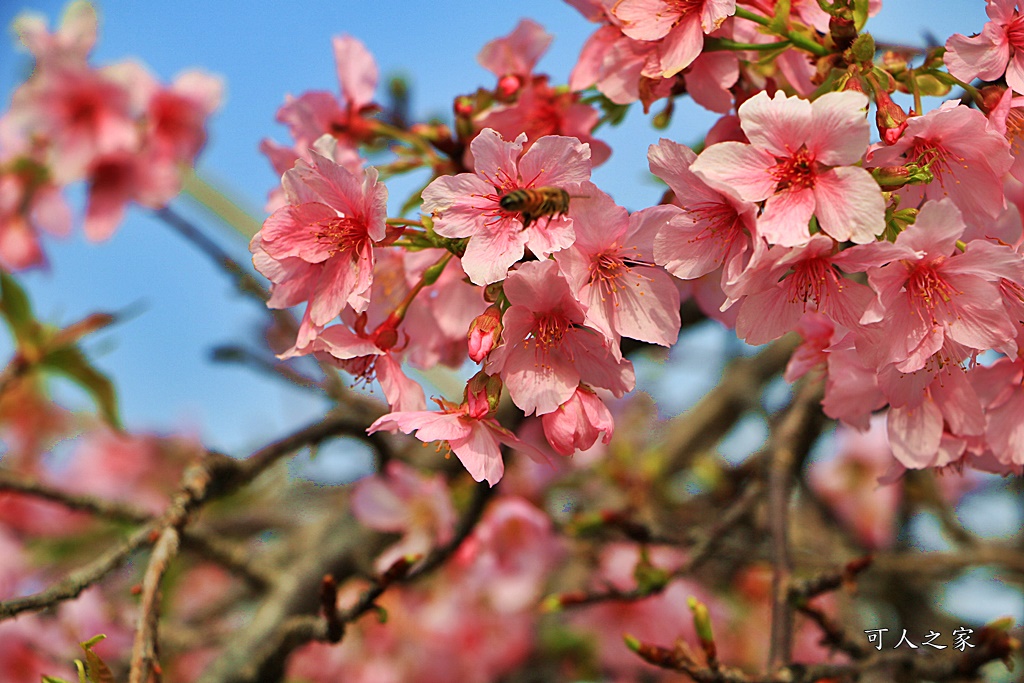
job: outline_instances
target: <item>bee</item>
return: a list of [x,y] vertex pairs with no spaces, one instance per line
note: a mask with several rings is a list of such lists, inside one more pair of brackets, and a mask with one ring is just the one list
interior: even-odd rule
[[547,216],[549,221],[554,217],[565,216],[569,209],[570,195],[563,189],[551,186],[519,189],[507,193],[500,198],[499,203],[501,209],[511,212],[518,212],[522,215],[523,229],[528,228],[530,224],[543,216]]

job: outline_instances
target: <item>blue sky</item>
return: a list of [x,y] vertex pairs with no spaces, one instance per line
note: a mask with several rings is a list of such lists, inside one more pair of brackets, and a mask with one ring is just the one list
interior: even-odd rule
[[[130,57],[142,61],[165,82],[182,70],[197,66],[224,77],[227,95],[224,106],[211,122],[211,140],[199,163],[200,171],[222,183],[260,218],[265,194],[278,180],[256,147],[264,136],[287,142],[286,132],[273,118],[285,95],[315,89],[338,90],[329,39],[345,32],[362,39],[377,58],[382,75],[403,73],[413,81],[413,114],[448,116],[453,96],[493,84],[493,77],[476,64],[475,54],[486,41],[509,32],[521,17],[532,17],[557,37],[538,70],[552,74],[553,82],[564,82],[591,27],[571,6],[557,0],[524,0],[513,2],[389,0],[286,3],[182,0],[158,3],[116,0],[98,3],[102,29],[93,62],[103,64]],[[96,310],[118,310],[141,303],[141,313],[98,337],[89,345],[99,363],[116,378],[127,424],[134,429],[191,430],[213,447],[239,453],[314,417],[324,406],[316,399],[238,367],[210,362],[209,349],[218,344],[242,341],[253,343],[264,314],[253,304],[235,295],[227,279],[177,236],[140,209],[134,209],[111,241],[93,246],[79,236],[45,245],[53,267],[24,277],[42,318],[65,324]],[[646,148],[663,135],[689,144],[699,139],[712,118],[684,104],[668,131],[654,131],[636,109],[623,128],[600,133],[615,149],[611,161],[594,173],[595,181],[628,208],[637,209],[655,202],[661,190],[646,177]],[[920,44],[926,29],[942,40],[953,31],[978,32],[985,21],[982,0],[936,2],[895,0],[869,26],[878,39]],[[0,46],[0,101],[6,106],[11,90],[30,62],[8,42]],[[7,25],[23,7],[44,13],[56,23],[63,3],[0,0],[0,23]],[[245,244],[212,220],[200,224],[240,260],[249,261]],[[401,184],[395,184],[391,196],[404,196]],[[84,401],[72,392],[68,401]]]

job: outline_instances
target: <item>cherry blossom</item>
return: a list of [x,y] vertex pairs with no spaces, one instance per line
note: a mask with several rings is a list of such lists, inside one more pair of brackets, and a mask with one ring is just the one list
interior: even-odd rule
[[[892,362],[901,373],[922,369],[930,357],[942,348],[946,340],[977,352],[995,348],[1009,354],[1016,354],[1016,331],[1008,317],[995,282],[1004,276],[1019,282],[1021,262],[1009,248],[978,241],[971,242],[961,254],[955,246],[965,227],[959,212],[950,200],[926,203],[914,224],[901,233],[894,244],[865,245],[843,253],[847,259],[885,253],[878,260],[889,263],[868,268],[868,279],[877,296],[860,321],[858,348],[867,361],[879,368]],[[964,359],[953,357],[954,363]]]
[[366,431],[371,434],[381,430],[414,433],[423,442],[443,441],[455,454],[475,481],[487,481],[492,487],[503,477],[504,465],[500,450],[501,444],[514,449],[539,462],[547,462],[547,456],[536,448],[522,442],[493,418],[470,409],[470,404],[457,405],[438,400],[441,412],[419,411],[401,411],[389,413],[376,420]]
[[1012,162],[1007,139],[991,126],[981,112],[954,102],[948,102],[939,108],[920,116],[909,118],[901,139],[892,146],[875,146],[867,157],[872,166],[898,165],[908,162],[926,165],[936,179],[927,185],[910,185],[901,189],[900,193],[908,204],[920,203],[923,198],[934,199],[951,198],[969,224],[984,224],[997,217],[1005,204],[1002,188],[1002,177],[1010,169]]
[[663,40],[660,59],[661,77],[666,78],[674,75],[691,64],[703,48],[703,36],[714,32],[735,10],[735,0],[688,0],[684,2],[673,0],[620,0],[611,11],[622,23],[622,32],[633,39],[646,41]]
[[357,311],[364,311],[368,304],[367,292],[371,286],[374,260],[372,245],[385,237],[387,189],[377,182],[377,171],[369,168],[360,178],[318,152],[312,152],[312,162],[299,161],[293,169],[286,173],[282,181],[289,203],[270,216],[251,244],[256,267],[274,282],[275,288],[284,287],[286,291],[274,304],[284,306],[304,298],[309,302],[308,315],[312,325],[323,326],[337,316],[347,304]]
[[553,255],[559,269],[580,301],[586,306],[586,323],[616,341],[622,336],[667,346],[675,342],[680,324],[678,293],[667,273],[654,266],[652,242],[654,234],[674,211],[667,207],[654,207],[630,215],[590,182],[579,189],[587,198],[574,201],[571,210],[576,236],[575,244]]
[[590,389],[581,383],[569,400],[561,405],[555,411],[542,415],[542,421],[545,437],[554,450],[561,455],[570,455],[579,450],[587,450],[596,444],[599,437],[604,445],[610,442],[614,432],[614,421],[608,409],[600,398]]
[[825,94],[812,103],[777,92],[773,99],[762,91],[739,107],[740,122],[751,143],[723,142],[708,147],[690,167],[693,172],[716,188],[729,188],[746,201],[766,201],[758,222],[758,232],[771,244],[797,247],[811,239],[808,225],[812,215],[817,217],[823,231],[837,240],[867,243],[882,231],[884,224],[884,202],[878,186],[867,171],[855,165],[867,149],[869,125],[865,117],[866,97],[860,93],[848,91]]
[[527,226],[519,213],[501,208],[500,199],[513,190],[552,187],[574,192],[578,183],[588,180],[590,173],[590,147],[573,138],[546,135],[523,153],[526,134],[521,135],[513,142],[507,142],[493,129],[484,129],[471,143],[475,172],[437,178],[423,190],[423,210],[433,214],[436,233],[451,238],[470,238],[461,264],[474,284],[484,285],[503,280],[510,267],[522,258],[527,247],[540,258],[571,245],[575,238],[571,218],[563,216],[548,216]]
[[550,413],[571,398],[581,381],[595,387],[605,388],[619,397],[632,388],[635,380],[632,365],[609,348],[609,342],[600,332],[584,325],[585,311],[571,293],[569,283],[560,275],[555,261],[545,260],[521,264],[505,281],[504,292],[511,305],[505,312],[503,319],[502,345],[490,353],[486,367],[488,373],[500,375],[513,401],[526,415]]
[[1024,93],[1024,41],[1020,36],[1021,17],[1017,8],[1017,0],[986,0],[986,12],[990,19],[979,34],[971,37],[956,33],[947,40],[944,61],[951,75],[965,82],[978,78],[988,81],[996,81],[1005,74],[1007,84],[1017,92]]

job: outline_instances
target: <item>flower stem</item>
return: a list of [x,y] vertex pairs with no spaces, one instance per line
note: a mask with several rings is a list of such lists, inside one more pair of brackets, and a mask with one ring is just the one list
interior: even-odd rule
[[796,31],[792,31],[778,25],[773,18],[765,17],[738,6],[734,16],[752,21],[767,28],[776,35],[789,41],[796,47],[819,57],[827,56],[830,52],[827,48],[813,40],[805,34]]

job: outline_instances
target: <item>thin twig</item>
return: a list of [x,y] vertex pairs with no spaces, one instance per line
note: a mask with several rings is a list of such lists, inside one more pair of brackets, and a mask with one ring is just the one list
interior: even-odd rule
[[258,371],[268,376],[283,379],[293,385],[305,388],[325,391],[325,382],[314,379],[292,368],[288,364],[271,359],[239,345],[222,345],[213,349],[212,356],[215,361],[227,363],[235,363]]
[[158,663],[158,635],[160,592],[160,583],[171,561],[177,553],[179,542],[178,530],[173,526],[168,526],[162,531],[150,557],[143,581],[139,623],[133,644],[129,677],[129,683],[147,683],[161,680],[160,669]]
[[282,458],[308,445],[313,445],[342,434],[349,434],[363,437],[376,448],[389,448],[385,440],[366,437],[362,426],[351,418],[335,414],[293,433],[254,452],[249,458],[240,461],[209,451],[200,462],[190,467],[183,476],[183,492],[161,519],[148,523],[130,536],[127,542],[106,552],[92,562],[68,575],[65,579],[47,589],[35,594],[0,602],[0,622],[23,612],[41,610],[76,597],[88,587],[101,580],[125,561],[135,550],[156,540],[154,533],[160,533],[182,515],[212,498],[226,496],[250,482]]
[[92,496],[67,492],[37,481],[3,472],[0,476],[0,492],[9,491],[32,496],[53,502],[71,510],[86,512],[112,520],[139,524],[152,521],[153,515],[126,503],[106,500]]
[[565,593],[558,596],[558,606],[562,608],[572,608],[612,601],[621,602],[636,602],[664,592],[673,580],[689,575],[711,557],[713,553],[727,536],[730,530],[747,517],[762,494],[763,488],[758,482],[752,482],[744,488],[742,495],[731,503],[719,516],[717,522],[690,547],[687,561],[668,575],[664,583],[656,583],[650,586],[626,590],[610,587],[600,591]]
[[151,523],[134,532],[124,543],[108,550],[90,563],[72,572],[61,581],[40,592],[30,595],[0,602],[0,622],[25,612],[43,610],[64,601],[76,598],[87,588],[98,582],[123,564],[135,551],[151,542],[151,536],[158,527],[157,523]]
[[820,427],[816,426],[816,417],[820,414],[821,382],[805,380],[799,387],[790,405],[772,432],[769,448],[768,468],[768,511],[771,542],[770,551],[773,570],[772,587],[772,611],[768,668],[769,672],[777,671],[790,661],[792,653],[793,617],[789,596],[792,567],[789,545],[789,503],[796,469],[809,448]]

